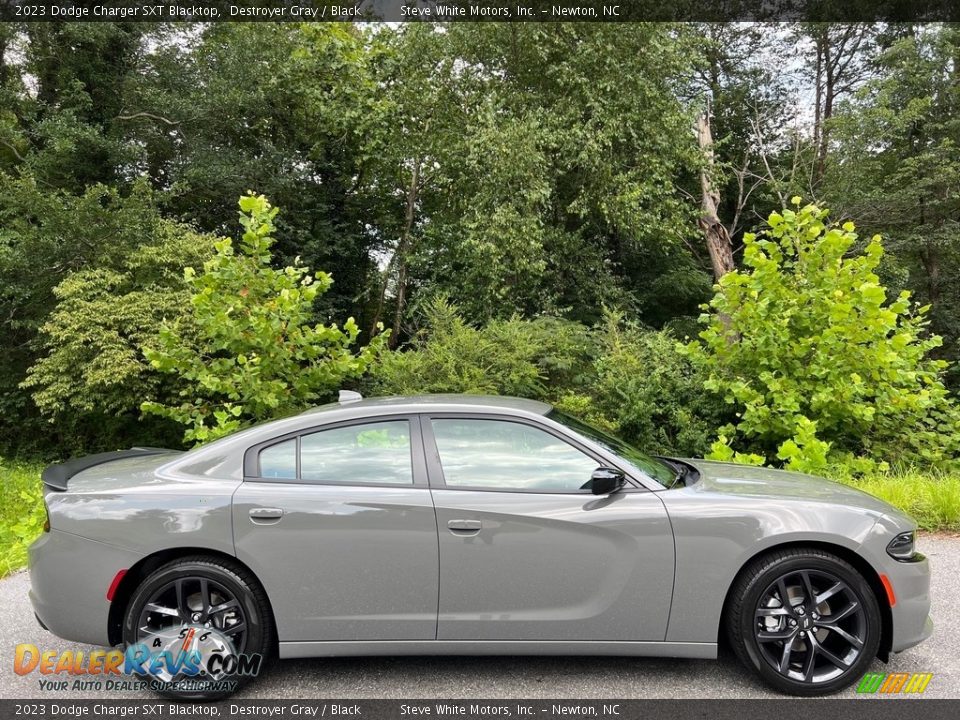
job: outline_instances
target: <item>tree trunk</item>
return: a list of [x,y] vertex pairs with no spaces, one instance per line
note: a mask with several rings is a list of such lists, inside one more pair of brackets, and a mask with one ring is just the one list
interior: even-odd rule
[[927,279],[928,298],[931,304],[937,304],[940,300],[940,265],[938,253],[935,247],[929,245],[921,248],[920,255]]
[[718,217],[718,208],[720,201],[719,191],[713,186],[711,175],[714,165],[713,142],[708,111],[698,118],[696,127],[698,143],[704,155],[704,164],[700,171],[701,189],[701,216],[698,223],[703,232],[710,257],[715,280],[719,280],[725,274],[733,270],[735,266],[733,256],[732,245],[728,231]]
[[816,175],[819,162],[819,153],[821,145],[823,96],[824,37],[822,33],[815,37],[816,60],[815,69],[815,110],[813,134],[813,141],[817,159],[814,169],[813,184],[816,184]]
[[8,69],[6,61],[6,53],[9,39],[5,29],[0,29],[0,86],[5,86],[8,78]]
[[[832,114],[836,91],[836,82],[834,62],[831,52],[830,39],[826,34],[829,30],[825,31],[822,55],[824,90],[822,94],[822,112],[818,106],[819,126],[816,162],[814,177],[814,186],[818,187],[824,178],[828,146],[829,124]],[[818,50],[818,69],[821,61],[821,55]]]
[[406,298],[408,275],[406,256],[410,246],[416,206],[418,198],[421,160],[417,157],[413,163],[411,178],[407,191],[404,225],[396,248],[383,274],[378,303],[371,328],[371,335],[375,333],[378,324],[382,321],[388,284],[395,271],[397,278],[397,304],[394,316],[393,330],[387,344],[391,349],[396,347]]
[[408,190],[403,234],[397,248],[398,264],[398,271],[396,305],[393,329],[388,342],[391,349],[396,347],[405,306],[407,285],[408,271],[407,255],[411,244],[412,231],[419,188],[420,164],[420,158],[416,158],[413,165],[410,184]]

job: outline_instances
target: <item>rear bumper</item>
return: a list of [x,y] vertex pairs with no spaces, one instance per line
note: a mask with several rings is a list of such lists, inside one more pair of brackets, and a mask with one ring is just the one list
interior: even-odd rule
[[66,640],[104,646],[108,645],[108,622],[110,603],[106,598],[107,589],[118,570],[131,567],[139,558],[135,553],[67,533],[51,529],[28,548],[31,585],[29,596],[38,622],[52,633]]

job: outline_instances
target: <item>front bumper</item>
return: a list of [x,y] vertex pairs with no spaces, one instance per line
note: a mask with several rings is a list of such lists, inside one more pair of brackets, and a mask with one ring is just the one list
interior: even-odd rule
[[884,516],[878,520],[861,548],[861,553],[879,574],[886,576],[893,591],[895,601],[890,609],[892,624],[890,642],[890,652],[900,652],[918,644],[930,636],[933,631],[933,622],[930,616],[930,565],[926,557],[920,556],[914,561],[904,562],[898,561],[887,555],[886,546],[895,535],[909,528],[903,527],[904,521]]
[[930,571],[928,559],[924,558],[915,562],[893,562],[893,566],[886,568],[897,601],[891,609],[893,628],[891,648],[892,652],[900,652],[918,644],[930,636],[933,631],[933,621],[929,614],[931,604],[929,591],[930,585]]
[[29,595],[36,616],[41,625],[62,639],[103,646],[108,645],[108,623],[110,603],[106,598],[106,593],[113,578],[120,569],[130,568],[139,558],[135,553],[53,529],[44,534],[31,545],[28,552],[31,584]]

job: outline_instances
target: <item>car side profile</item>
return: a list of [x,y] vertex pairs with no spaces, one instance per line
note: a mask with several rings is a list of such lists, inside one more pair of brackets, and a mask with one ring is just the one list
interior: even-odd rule
[[212,630],[237,652],[273,657],[451,654],[611,655],[716,658],[719,644],[728,641],[742,662],[776,690],[798,695],[834,693],[859,679],[877,656],[884,660],[931,635],[928,561],[915,550],[915,522],[873,496],[826,480],[775,470],[699,460],[656,458],[536,401],[504,397],[436,396],[367,399],[345,392],[340,402],[254,427],[184,453],[142,447],[67,461],[43,472],[49,529],[30,547],[31,598],[39,623],[61,638],[104,646],[180,642],[187,627]]

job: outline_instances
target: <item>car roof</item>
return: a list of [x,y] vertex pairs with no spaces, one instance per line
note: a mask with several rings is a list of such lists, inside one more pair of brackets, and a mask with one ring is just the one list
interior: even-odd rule
[[449,394],[382,397],[355,400],[347,398],[340,402],[320,406],[298,414],[255,425],[193,449],[158,469],[158,473],[171,477],[199,477],[204,475],[242,479],[243,456],[246,450],[253,444],[292,432],[299,432],[319,424],[375,418],[381,413],[385,415],[438,412],[457,413],[505,411],[510,414],[546,415],[553,407],[545,402],[514,397]]
[[530,399],[507,396],[456,394],[425,394],[413,396],[399,396],[364,398],[357,400],[347,400],[316,407],[305,411],[300,415],[309,415],[332,411],[341,408],[369,409],[374,411],[379,408],[399,409],[400,406],[409,411],[467,411],[478,408],[523,411],[534,414],[545,415],[553,408],[550,404]]

